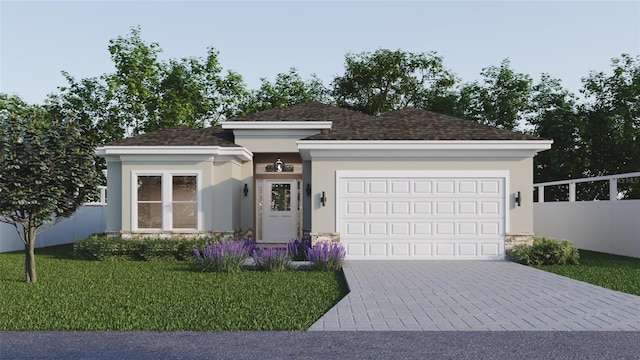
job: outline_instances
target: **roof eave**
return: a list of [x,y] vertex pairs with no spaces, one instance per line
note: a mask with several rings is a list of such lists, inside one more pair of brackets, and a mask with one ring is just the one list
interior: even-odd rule
[[249,161],[254,157],[250,151],[243,147],[202,146],[100,146],[95,151],[96,155],[101,156],[137,155],[207,155],[230,156],[235,156],[244,161]]
[[313,157],[377,157],[381,158],[388,157],[496,157],[524,158],[533,156],[537,153],[551,148],[552,140],[417,140],[372,141],[368,140],[301,140],[296,143],[303,159],[308,161]]

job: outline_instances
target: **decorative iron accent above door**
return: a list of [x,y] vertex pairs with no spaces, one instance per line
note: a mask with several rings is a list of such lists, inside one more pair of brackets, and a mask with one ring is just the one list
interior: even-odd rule
[[293,165],[285,164],[280,158],[276,158],[278,159],[272,164],[267,164],[265,167],[265,172],[270,173],[277,172],[275,173],[290,172],[294,172],[294,167]]

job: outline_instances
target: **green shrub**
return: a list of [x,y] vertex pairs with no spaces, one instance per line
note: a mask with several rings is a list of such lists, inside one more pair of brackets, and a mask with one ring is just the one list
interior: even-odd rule
[[107,260],[144,260],[148,261],[153,260],[191,260],[195,259],[194,252],[194,248],[202,247],[206,244],[217,242],[220,239],[204,238],[175,238],[163,239],[155,238],[133,239],[124,239],[117,237],[108,237],[103,234],[93,234],[86,238],[77,241],[74,245],[74,258],[84,260],[98,260],[102,261]]
[[517,262],[527,265],[554,265],[579,264],[579,253],[569,240],[562,240],[561,242],[552,238],[542,238],[535,238],[532,245],[521,244],[514,247],[512,255]]

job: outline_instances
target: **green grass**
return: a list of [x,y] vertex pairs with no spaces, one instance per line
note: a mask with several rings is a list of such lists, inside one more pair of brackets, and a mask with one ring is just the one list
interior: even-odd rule
[[24,254],[20,252],[0,254],[0,330],[138,330],[171,331],[195,330],[204,331],[273,330],[305,330],[348,292],[341,272],[321,272],[299,271],[271,272],[249,271],[235,274],[199,272],[192,262],[164,261],[133,261],[107,262],[72,260],[72,245],[36,249],[37,284],[24,283]]
[[559,265],[533,266],[536,268],[578,280],[614,290],[636,295],[640,295],[640,259],[636,258],[615,255],[583,250],[579,250],[580,256],[579,265]]

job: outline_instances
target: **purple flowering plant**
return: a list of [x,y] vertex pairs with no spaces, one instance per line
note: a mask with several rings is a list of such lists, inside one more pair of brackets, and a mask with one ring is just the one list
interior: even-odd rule
[[311,241],[308,239],[303,239],[299,240],[294,238],[287,244],[287,250],[290,256],[292,261],[306,261],[307,259],[306,254],[306,250],[311,247]]
[[252,256],[257,268],[261,270],[272,271],[283,271],[289,269],[289,267],[291,260],[289,253],[286,248],[278,247],[265,247],[261,246],[254,249]]
[[343,246],[339,243],[327,242],[320,242],[306,249],[306,257],[312,264],[312,268],[316,270],[329,271],[337,271],[341,269],[343,265],[346,252]]
[[243,270],[243,265],[246,259],[250,256],[252,249],[252,245],[248,245],[244,240],[224,240],[219,242],[207,244],[202,250],[195,248],[194,253],[203,271],[220,272],[238,272]]

